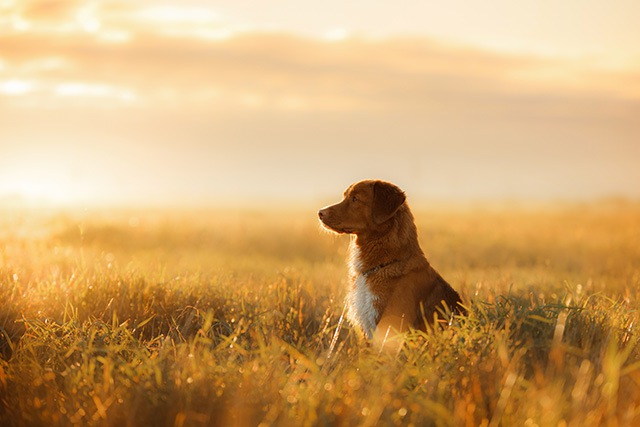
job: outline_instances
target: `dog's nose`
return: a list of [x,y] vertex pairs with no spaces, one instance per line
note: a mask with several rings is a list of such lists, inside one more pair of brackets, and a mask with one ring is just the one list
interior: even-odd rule
[[328,208],[323,208],[318,211],[318,215],[319,219],[323,221],[327,218],[329,217],[329,212]]

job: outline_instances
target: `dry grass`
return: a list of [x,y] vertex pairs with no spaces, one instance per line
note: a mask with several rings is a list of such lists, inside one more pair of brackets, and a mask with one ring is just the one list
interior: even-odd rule
[[423,246],[433,264],[461,293],[471,309],[469,317],[438,333],[410,335],[399,357],[376,353],[342,320],[346,240],[319,232],[313,209],[282,212],[224,212],[209,210],[183,212],[135,211],[85,212],[5,211],[0,213],[0,425],[370,425],[503,426],[514,425],[623,426],[640,424],[640,347],[637,331],[640,282],[640,207],[608,204],[542,209],[449,209],[416,211]]

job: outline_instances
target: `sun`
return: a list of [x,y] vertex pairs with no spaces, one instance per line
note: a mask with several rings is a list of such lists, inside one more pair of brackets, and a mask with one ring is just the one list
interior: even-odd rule
[[6,193],[13,194],[26,201],[34,203],[43,203],[68,204],[76,201],[73,193],[68,187],[50,182],[44,182],[24,181],[19,183],[11,190]]
[[4,196],[18,199],[33,204],[58,204],[62,205],[71,204],[78,201],[80,196],[77,192],[78,188],[72,181],[72,177],[62,171],[44,167],[37,167],[23,163],[20,167],[15,167],[3,170],[0,174],[0,197]]

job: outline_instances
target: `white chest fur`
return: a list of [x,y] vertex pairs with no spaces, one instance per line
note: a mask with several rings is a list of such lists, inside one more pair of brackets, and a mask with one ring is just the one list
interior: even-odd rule
[[379,314],[375,307],[375,303],[378,298],[370,289],[365,276],[361,274],[361,264],[357,247],[352,247],[351,271],[352,279],[354,282],[348,296],[349,312],[349,317],[351,321],[359,325],[364,331],[367,336],[371,338],[376,327]]

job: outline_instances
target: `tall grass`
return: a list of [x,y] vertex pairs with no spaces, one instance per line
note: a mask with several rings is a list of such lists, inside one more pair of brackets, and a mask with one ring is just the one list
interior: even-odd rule
[[432,263],[462,294],[470,310],[469,317],[456,319],[450,327],[430,333],[411,333],[398,356],[376,351],[344,319],[346,238],[320,233],[312,210],[228,212],[209,210],[182,212],[136,211],[82,212],[3,211],[0,220],[0,425],[377,425],[494,426],[503,425],[630,426],[640,424],[640,348],[637,331],[640,281],[640,208],[632,205],[610,206],[587,205],[549,209],[471,210],[425,210],[416,212],[422,243]]

